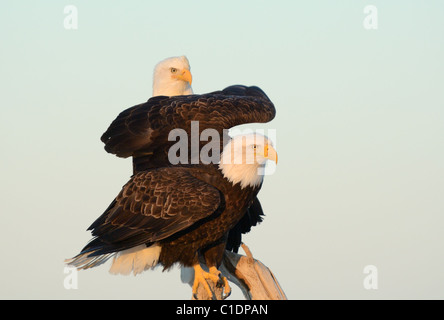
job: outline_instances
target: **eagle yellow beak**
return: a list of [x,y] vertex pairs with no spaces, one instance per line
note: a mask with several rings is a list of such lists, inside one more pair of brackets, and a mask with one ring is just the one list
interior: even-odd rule
[[184,69],[181,74],[176,75],[175,78],[181,80],[188,82],[191,86],[192,82],[192,77],[191,73],[188,69]]
[[276,150],[270,145],[266,145],[264,148],[264,157],[275,162],[277,165],[278,161],[278,156]]

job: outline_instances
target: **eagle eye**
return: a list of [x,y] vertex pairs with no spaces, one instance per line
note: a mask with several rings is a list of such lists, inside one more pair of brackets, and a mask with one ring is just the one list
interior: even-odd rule
[[177,72],[177,69],[175,68],[171,68],[170,71],[171,69],[171,73],[173,73],[173,74]]

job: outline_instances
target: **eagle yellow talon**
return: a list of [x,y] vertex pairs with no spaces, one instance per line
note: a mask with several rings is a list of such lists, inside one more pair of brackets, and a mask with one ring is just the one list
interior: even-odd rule
[[228,283],[228,281],[226,277],[222,277],[223,283],[225,294],[223,297],[223,299],[224,299],[228,298],[231,294],[231,288]]
[[227,278],[222,276],[220,271],[215,267],[210,267],[209,272],[205,272],[199,264],[197,264],[193,267],[195,272],[194,278],[194,282],[192,288],[192,293],[194,298],[197,299],[197,291],[200,283],[202,284],[207,293],[209,297],[215,298],[214,294],[211,289],[206,280],[211,280],[218,287],[224,287],[225,294],[222,299],[226,299],[231,293],[231,289],[228,283]]
[[217,287],[224,287],[224,289],[225,295],[223,296],[223,300],[224,299],[228,298],[231,293],[231,288],[228,283],[228,281],[226,277],[222,276],[221,272],[215,267],[214,266],[209,268],[210,274],[211,274],[217,277],[218,280],[214,282],[217,283]]
[[202,284],[208,295],[208,296],[213,297],[213,294],[207,282],[206,283],[206,279],[210,279],[215,282],[218,280],[214,281],[215,276],[207,272],[205,272],[199,264],[195,264],[193,268],[194,268],[194,282],[192,288],[192,293],[194,298],[197,299],[197,291],[200,283],[201,284]]

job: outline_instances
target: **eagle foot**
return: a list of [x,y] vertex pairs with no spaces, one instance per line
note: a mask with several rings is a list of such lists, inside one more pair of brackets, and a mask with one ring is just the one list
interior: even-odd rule
[[228,283],[228,281],[226,277],[222,276],[221,272],[215,267],[214,266],[209,268],[210,273],[218,277],[218,281],[214,283],[216,283],[216,287],[220,288],[223,287],[224,289],[225,294],[222,297],[222,299],[225,299],[229,297],[231,293],[231,288]]
[[231,289],[228,283],[227,278],[222,276],[220,271],[215,267],[210,267],[209,272],[204,271],[200,265],[197,264],[193,267],[195,272],[194,281],[192,288],[192,292],[194,299],[198,300],[197,293],[199,284],[202,284],[209,297],[210,297],[214,300],[216,298],[213,292],[207,282],[207,280],[211,280],[217,288],[224,288],[225,293],[222,297],[222,299],[226,299],[231,293]]

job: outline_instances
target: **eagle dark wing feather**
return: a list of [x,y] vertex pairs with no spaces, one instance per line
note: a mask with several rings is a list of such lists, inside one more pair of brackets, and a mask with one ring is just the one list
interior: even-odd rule
[[242,243],[242,235],[251,231],[251,227],[255,226],[263,221],[264,214],[259,200],[256,196],[245,214],[242,218],[229,233],[226,246],[226,250],[232,251],[237,253],[239,248]]
[[95,238],[83,249],[81,253],[90,252],[94,255],[104,254],[124,250],[145,243],[150,243],[162,240],[192,225],[198,221],[212,215],[218,208],[221,202],[221,194],[217,189],[194,177],[183,168],[162,168],[138,173],[131,178],[105,212],[88,228]]
[[199,121],[199,132],[211,127],[218,131],[221,137],[223,129],[227,129],[241,124],[252,123],[263,123],[271,121],[275,115],[275,109],[273,104],[263,91],[257,87],[250,87],[235,85],[223,90],[201,95],[194,95],[167,97],[161,96],[151,98],[145,103],[134,106],[122,112],[111,124],[101,138],[105,145],[105,150],[120,157],[127,157],[154,152],[159,145],[169,144],[167,139],[169,132],[173,129],[185,129],[189,134],[191,121]]
[[105,150],[110,153],[116,154],[120,157],[128,157],[133,155],[134,151],[141,149],[147,145],[151,145],[158,133],[155,131],[158,127],[160,122],[160,111],[168,97],[156,97],[151,99],[146,103],[137,105],[123,111],[118,116],[111,124],[105,133],[101,136],[101,141],[105,143]]

